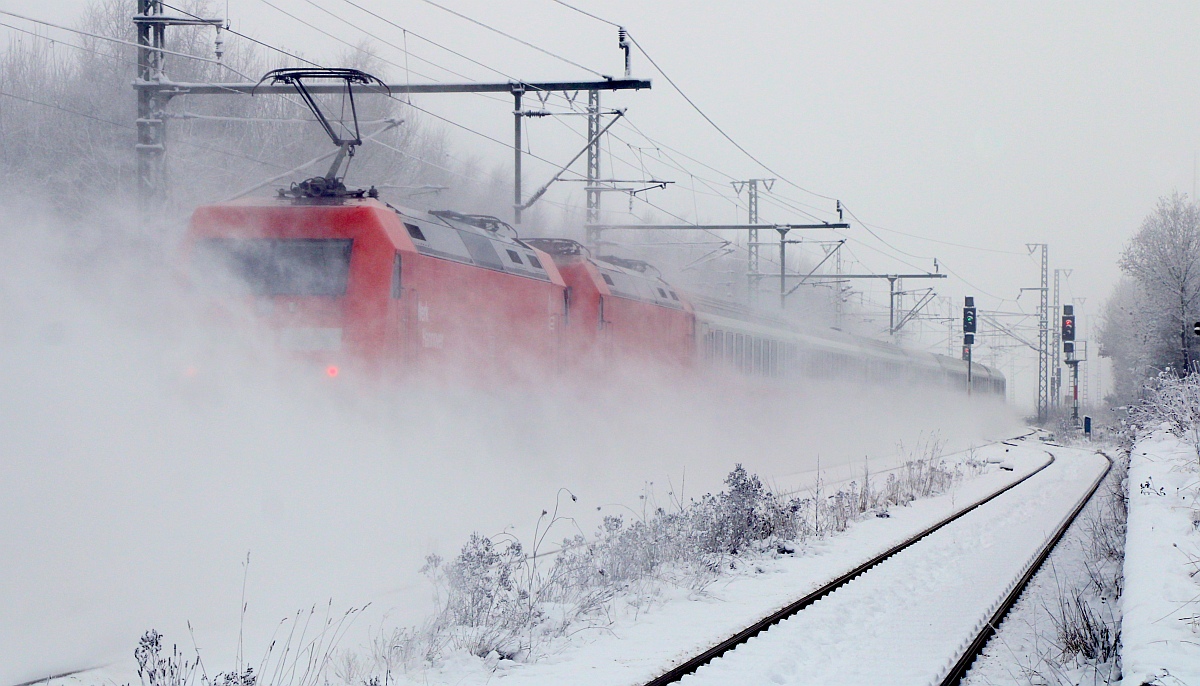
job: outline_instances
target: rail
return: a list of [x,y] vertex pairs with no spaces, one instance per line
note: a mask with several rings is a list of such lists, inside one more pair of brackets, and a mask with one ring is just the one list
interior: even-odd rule
[[[985,497],[926,528],[830,581],[796,601],[775,612],[648,682],[644,686],[663,686],[677,682],[688,675],[780,622],[793,616],[900,552],[1020,485],[1052,465],[1056,459],[1052,452],[1046,451],[1050,458],[1047,462],[1028,474]],[[1082,500],[1085,504],[1090,494]],[[1098,481],[1091,492],[1099,485]],[[1074,516],[1068,519],[1073,522]]]
[[958,686],[966,675],[974,661],[984,649],[1008,613],[1016,603],[1025,588],[1063,537],[1111,471],[1113,464],[1112,459],[1103,453],[1096,451],[1109,462],[1104,471],[1095,481],[1087,493],[1080,500],[1031,562],[989,619],[987,620],[945,677],[939,682],[939,686]]

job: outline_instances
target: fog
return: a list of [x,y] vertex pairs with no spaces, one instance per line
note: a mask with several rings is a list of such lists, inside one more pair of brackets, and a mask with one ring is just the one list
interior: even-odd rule
[[[200,647],[210,673],[232,668],[240,623],[244,622],[245,655],[262,655],[279,620],[303,608],[332,603],[335,612],[371,604],[345,640],[348,648],[381,626],[419,622],[430,608],[431,588],[418,572],[426,554],[453,555],[473,530],[490,536],[506,530],[527,541],[542,510],[556,504],[588,534],[604,512],[640,510],[643,496],[684,499],[720,488],[723,476],[738,462],[780,488],[804,488],[818,461],[833,479],[841,466],[884,468],[897,460],[897,442],[912,444],[935,431],[955,448],[1018,431],[1018,422],[1003,406],[953,395],[855,387],[839,383],[755,387],[727,379],[669,377],[638,370],[616,375],[603,387],[583,389],[558,382],[506,389],[467,384],[415,384],[401,388],[356,387],[352,377],[330,380],[252,340],[214,336],[199,317],[174,258],[177,227],[147,233],[119,209],[99,208],[84,221],[70,222],[11,206],[4,208],[0,256],[0,545],[6,563],[0,569],[0,684],[106,663],[134,679],[132,652],[141,633],[155,627],[171,642]],[[245,580],[247,610],[238,611]],[[566,487],[578,501],[558,496]]]

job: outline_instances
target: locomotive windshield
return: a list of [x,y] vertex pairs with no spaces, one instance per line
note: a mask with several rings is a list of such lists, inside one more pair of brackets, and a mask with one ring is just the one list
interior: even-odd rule
[[206,239],[198,241],[196,248],[196,268],[201,280],[216,288],[264,296],[320,296],[339,297],[345,294],[348,279],[352,239]]

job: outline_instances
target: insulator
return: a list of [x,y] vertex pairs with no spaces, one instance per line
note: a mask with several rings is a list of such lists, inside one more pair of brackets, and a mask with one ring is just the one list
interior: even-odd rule
[[624,27],[618,27],[619,47],[626,47],[627,43],[627,33]]
[[221,29],[218,25],[216,32],[216,36],[214,46],[215,59],[219,61],[222,59],[224,52],[224,41]]

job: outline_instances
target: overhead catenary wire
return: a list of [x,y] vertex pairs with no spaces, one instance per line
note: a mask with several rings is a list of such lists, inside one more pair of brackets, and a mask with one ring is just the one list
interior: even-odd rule
[[[298,55],[281,49],[225,26],[222,30],[250,41],[256,44],[274,51],[288,57],[315,67],[320,67],[317,63]],[[162,1],[163,6],[180,12],[193,18],[201,18],[196,15],[177,7]]]
[[[405,64],[401,65],[383,58],[378,58],[389,64],[405,71],[406,79],[412,74],[416,75],[434,82],[440,82],[436,78],[411,69],[408,64],[408,59],[410,55],[415,59],[460,78],[470,80],[467,76],[419,56],[413,54],[406,48],[397,45],[353,23],[323,7],[312,0],[303,0],[308,4],[320,11],[376,40],[401,52],[405,57]],[[505,102],[500,97],[484,93],[473,93],[473,95],[500,102]],[[327,33],[325,34],[368,55],[372,53]],[[319,31],[317,28],[293,15],[289,16]],[[408,101],[412,100],[410,93]]]
[[[405,37],[410,36],[414,37],[448,53],[514,82],[521,82],[519,78],[502,70],[471,57],[461,52],[429,38],[391,20],[351,0],[341,0],[344,2],[404,33]],[[417,58],[464,79],[468,77],[425,58]],[[387,43],[404,51],[406,55],[410,53],[407,48],[400,48],[393,44]],[[566,97],[556,93],[550,95],[557,95],[570,102]],[[536,88],[528,87],[536,92]]]
[[601,78],[611,78],[606,75],[563,56],[550,51],[471,17],[444,6],[432,0],[420,0],[423,2],[467,21],[480,27],[514,41],[563,62],[581,69]]
[[0,14],[70,32],[89,37],[114,43],[194,60],[218,65],[250,81],[250,76],[243,74],[234,68],[218,60],[160,48],[140,45],[134,42],[81,30],[34,18],[5,10],[0,10]]
[[[4,96],[29,103],[61,111],[66,113],[128,130],[136,131],[136,127],[131,124],[114,121],[63,107],[57,104],[49,103],[3,91],[0,91],[0,96]],[[277,164],[239,153],[185,140],[180,142],[180,144],[254,162],[266,166],[282,169],[282,165]]]
[[[511,144],[443,116],[417,105],[403,100],[390,93],[383,93],[384,96],[409,106],[416,110],[452,126],[507,148],[511,148]],[[279,8],[268,0],[259,0],[264,4],[336,40],[351,47],[356,47],[339,38],[317,28],[286,11]],[[544,163],[557,168],[557,163],[535,154],[527,153],[530,158]],[[570,173],[583,177],[583,175],[572,171]],[[264,43],[268,47],[275,50],[279,49]],[[323,66],[313,62],[309,62],[315,66]]]
[[[836,200],[836,198],[802,187],[777,172],[741,145],[700,108],[660,66],[631,33],[626,30],[630,40],[658,72],[695,111],[723,137],[749,158],[767,171],[777,176],[787,184],[812,195],[828,200]],[[920,236],[881,227],[874,227],[879,229],[922,240],[963,248],[1003,254],[1018,255],[1016,252],[963,244]],[[557,4],[583,15],[614,27],[621,27],[621,25],[575,6],[562,0],[550,0]],[[880,239],[887,246],[911,257],[918,257],[900,250]],[[856,221],[863,222],[856,217]],[[714,171],[719,171],[709,166]]]

